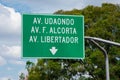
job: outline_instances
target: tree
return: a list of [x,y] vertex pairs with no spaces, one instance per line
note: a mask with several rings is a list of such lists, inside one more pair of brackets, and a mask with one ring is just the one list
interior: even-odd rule
[[19,80],[25,80],[25,74],[23,73],[21,73],[19,77]]
[[[105,68],[104,57],[101,51],[88,41],[85,41],[85,59],[83,60],[70,60],[66,59],[62,60],[57,59],[53,60],[38,59],[37,63],[35,64],[29,61],[26,63],[26,67],[28,71],[28,80],[68,80],[72,79],[73,80],[82,80],[80,79],[87,80],[105,80]],[[85,8],[81,10],[73,9],[72,11],[68,11],[60,10],[54,13],[55,14],[62,14],[79,15],[84,15],[85,19],[85,34],[86,36],[99,37],[104,39],[113,41],[120,42],[120,36],[119,38],[120,32],[120,6],[112,4],[104,3],[101,7],[93,6],[88,6]],[[119,80],[120,78],[120,48],[113,46],[100,43],[101,46],[104,46],[108,53],[110,62],[110,74],[111,80]],[[86,75],[89,77],[84,77],[84,75]]]

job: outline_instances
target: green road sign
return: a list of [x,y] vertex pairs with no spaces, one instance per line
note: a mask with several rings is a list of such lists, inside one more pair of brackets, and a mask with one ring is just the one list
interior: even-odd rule
[[75,59],[84,58],[85,54],[84,56],[84,18],[83,16],[67,15],[43,15],[27,14],[23,14],[22,17],[22,52],[22,57],[30,58],[28,57],[41,58],[46,58],[63,59]]

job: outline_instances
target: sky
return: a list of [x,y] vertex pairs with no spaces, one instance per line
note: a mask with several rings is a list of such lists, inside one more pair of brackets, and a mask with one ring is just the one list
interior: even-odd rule
[[89,5],[100,6],[102,5],[100,4],[107,2],[107,3],[120,4],[120,0],[66,0],[68,1],[62,0],[0,0],[0,80],[8,80],[9,78],[12,80],[19,80],[19,76],[21,72],[27,74],[27,72],[25,68],[26,61],[30,60],[31,61],[36,61],[36,59],[25,59],[21,58],[21,26],[21,15],[24,13],[44,13],[49,13],[51,14],[58,10],[67,10],[78,9],[82,9]]

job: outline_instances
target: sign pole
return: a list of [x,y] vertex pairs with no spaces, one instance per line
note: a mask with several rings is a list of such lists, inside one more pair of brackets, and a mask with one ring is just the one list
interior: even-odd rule
[[91,39],[90,41],[94,44],[103,52],[105,59],[105,63],[106,75],[106,80],[110,80],[109,71],[109,60],[108,56],[107,51],[96,42],[95,41]]
[[94,37],[84,36],[86,37],[84,38],[89,40],[94,44],[103,52],[105,58],[105,62],[106,76],[106,80],[110,80],[109,69],[109,59],[107,51],[96,42],[97,41],[102,42],[107,44],[116,46],[120,47],[120,43],[115,42],[106,40],[99,38]]

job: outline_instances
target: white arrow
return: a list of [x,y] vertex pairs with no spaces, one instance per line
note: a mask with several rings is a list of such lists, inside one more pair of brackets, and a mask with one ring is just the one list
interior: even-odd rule
[[55,48],[57,47],[52,47],[50,50],[50,51],[54,56],[58,50],[58,49]]

